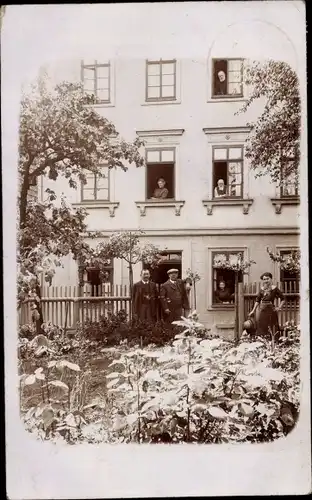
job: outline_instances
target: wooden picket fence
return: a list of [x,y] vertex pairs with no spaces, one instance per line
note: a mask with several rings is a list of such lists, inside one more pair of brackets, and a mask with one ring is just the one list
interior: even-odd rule
[[[284,326],[286,322],[294,321],[295,324],[299,324],[300,302],[300,284],[295,282],[284,282],[282,283],[277,283],[278,288],[282,291],[285,297],[285,303],[281,311],[278,312],[280,326]],[[247,319],[248,313],[252,310],[256,297],[260,290],[261,283],[257,282],[255,283],[247,284],[242,287],[244,300],[242,302],[240,313],[241,320],[243,321]]]
[[[130,317],[131,303],[129,285],[116,285],[104,284],[99,286],[98,296],[95,296],[95,291],[87,283],[81,290],[78,286],[42,287],[42,295],[41,302],[44,321],[57,325],[68,330],[75,329],[78,322],[83,324],[87,320],[98,321],[101,316],[107,316],[111,313],[115,314],[123,309]],[[285,295],[286,302],[283,308],[279,313],[279,320],[281,327],[287,322],[294,320],[295,324],[299,324],[300,301],[299,284],[289,282],[276,284]],[[261,285],[257,282],[245,285],[239,284],[239,303],[238,307],[239,323],[239,331],[242,331],[242,326],[253,306]],[[28,301],[23,304],[18,312],[20,325],[31,323],[31,308],[32,302]],[[160,317],[160,311],[158,311],[158,317]]]
[[[129,287],[126,285],[117,285],[113,286],[106,284],[99,286],[99,296],[92,296],[92,289],[89,285],[85,285],[80,291],[78,286],[42,287],[42,295],[41,300],[43,317],[45,322],[50,322],[68,330],[76,328],[77,322],[83,324],[87,319],[93,321],[98,321],[101,316],[107,316],[111,313],[115,314],[124,309],[129,317],[130,311],[130,298]],[[31,301],[26,301],[19,311],[19,324],[27,324],[31,323]]]

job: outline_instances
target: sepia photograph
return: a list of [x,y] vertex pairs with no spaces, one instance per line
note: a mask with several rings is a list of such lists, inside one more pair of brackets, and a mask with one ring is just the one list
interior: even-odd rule
[[[4,282],[9,281],[5,324],[6,364],[6,417],[10,421],[16,402],[23,441],[34,447],[37,463],[45,449],[62,457],[63,476],[85,448],[88,457],[104,448],[113,458],[121,447],[131,462],[132,444],[145,451],[145,460],[153,460],[158,451],[174,460],[189,445],[200,445],[201,458],[215,452],[226,460],[232,448],[245,459],[253,452],[265,462],[266,448],[279,457],[278,445],[285,446],[285,457],[301,455],[298,442],[309,441],[309,359],[306,99],[305,12],[303,1],[132,4],[92,4],[1,7],[3,146],[3,174],[8,181],[2,193],[9,201],[4,212]],[[306,447],[297,468],[287,480],[285,470],[270,484],[228,486],[226,495],[308,493],[312,483]],[[38,488],[24,479],[18,487],[18,471],[10,460],[10,498],[72,498],[89,490],[71,490],[64,486],[54,486],[62,476],[38,481]],[[155,486],[107,491],[103,482],[102,497],[173,496],[173,490]],[[13,90],[17,123],[8,126]],[[193,482],[184,494],[204,494]],[[13,455],[20,446],[27,457],[27,444],[11,446]],[[220,485],[205,494],[226,494]],[[22,69],[15,83],[18,59]],[[97,494],[92,488],[84,498]]]

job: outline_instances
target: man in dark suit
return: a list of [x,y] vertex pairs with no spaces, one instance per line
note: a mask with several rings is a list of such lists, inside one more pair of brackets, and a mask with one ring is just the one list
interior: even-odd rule
[[133,316],[142,321],[156,322],[156,309],[157,291],[156,284],[150,280],[150,273],[148,269],[144,269],[141,274],[142,279],[138,282],[133,285],[132,296],[132,300]]
[[169,279],[161,286],[160,293],[160,299],[164,316],[166,322],[171,323],[176,320],[180,320],[184,309],[186,315],[189,310],[189,301],[184,282],[180,279],[178,279],[178,269],[171,269],[168,271]]

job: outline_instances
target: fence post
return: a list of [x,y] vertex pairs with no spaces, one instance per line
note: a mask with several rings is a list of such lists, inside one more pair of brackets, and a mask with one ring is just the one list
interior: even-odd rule
[[238,283],[238,339],[240,338],[243,330],[243,324],[245,320],[244,315],[244,288],[243,283]]
[[77,325],[79,321],[79,297],[75,297],[74,299],[73,310],[73,325],[76,330],[77,326]]

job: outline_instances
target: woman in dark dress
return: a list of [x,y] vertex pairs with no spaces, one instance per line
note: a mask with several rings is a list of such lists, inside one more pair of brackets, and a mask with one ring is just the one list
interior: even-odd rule
[[218,285],[218,288],[215,293],[216,302],[219,303],[228,304],[234,301],[234,294],[226,287],[226,283],[225,282],[221,280]]
[[[257,326],[257,334],[261,336],[267,336],[271,334],[275,335],[279,331],[278,316],[277,312],[281,309],[285,301],[283,293],[276,286],[272,285],[272,274],[268,272],[262,274],[260,278],[263,284],[260,291],[257,296],[253,309],[248,316],[253,316],[259,307],[258,313],[258,317],[256,322]],[[276,308],[274,304],[277,298],[281,300],[279,307]]]

